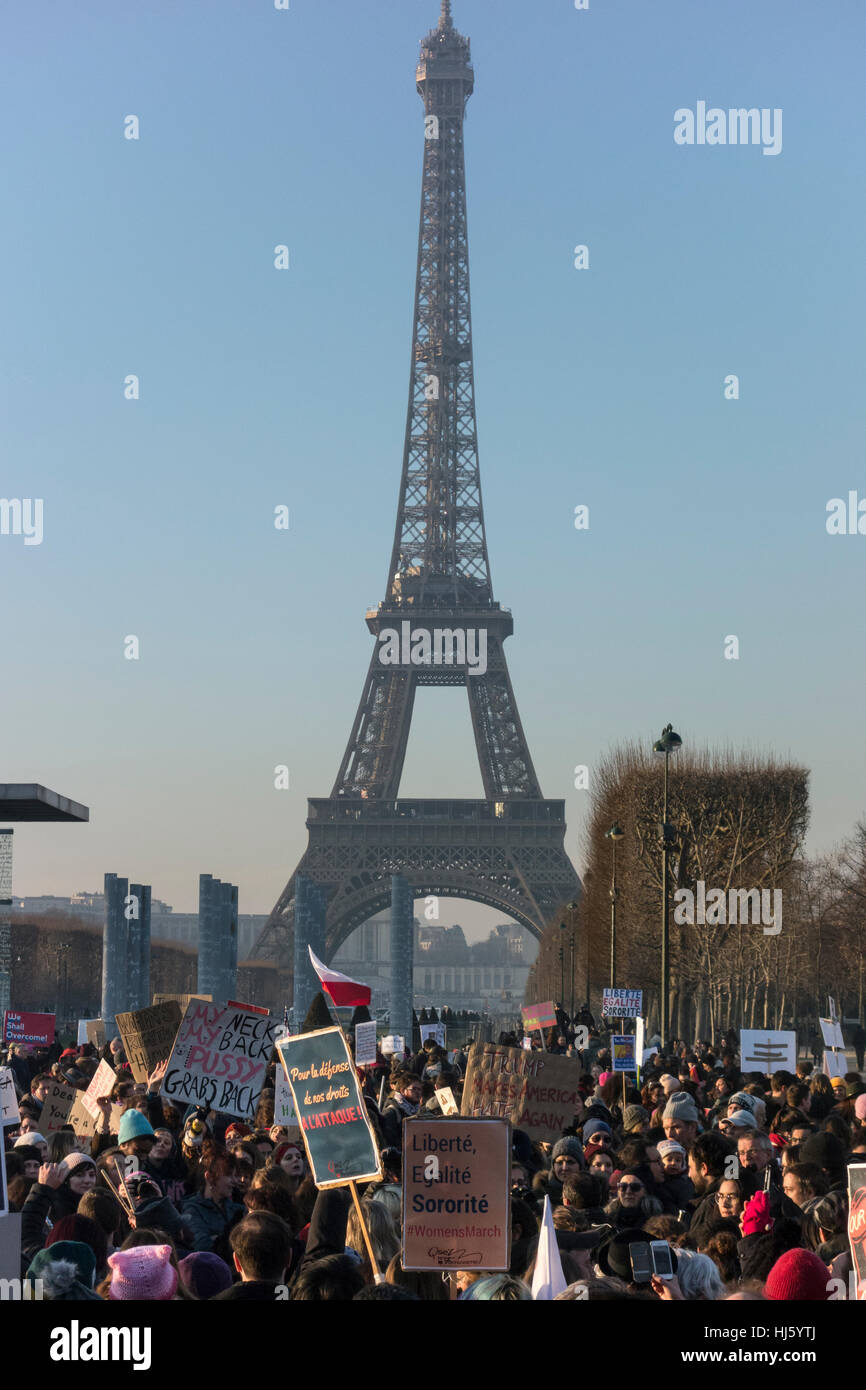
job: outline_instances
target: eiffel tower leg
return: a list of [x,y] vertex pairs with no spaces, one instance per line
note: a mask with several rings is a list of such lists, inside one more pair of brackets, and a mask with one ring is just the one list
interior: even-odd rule
[[475,739],[486,797],[491,800],[514,796],[541,799],[541,792],[529,752],[512,688],[501,641],[491,633],[488,637],[488,662],[486,674],[479,676],[468,676],[466,680]]
[[413,1046],[413,948],[414,926],[412,890],[406,878],[398,874],[392,876],[390,947],[391,961],[390,1031],[403,1036],[407,1049]]
[[402,773],[414,702],[415,680],[412,669],[384,666],[379,659],[379,645],[373,651],[367,677],[353,727],[331,796],[365,796],[387,799],[396,798]]

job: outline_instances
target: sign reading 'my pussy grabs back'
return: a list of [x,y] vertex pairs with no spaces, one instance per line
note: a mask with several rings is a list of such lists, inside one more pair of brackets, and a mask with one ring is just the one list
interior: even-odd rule
[[327,1188],[381,1177],[381,1167],[375,1138],[359,1088],[354,1064],[342,1030],[333,1028],[282,1038],[276,1045],[294,1101],[295,1109],[316,1187]]
[[249,1011],[241,1007],[230,1008],[191,997],[176,1037],[161,1090],[162,1096],[178,1105],[207,1105],[216,1110],[246,1119],[255,1115],[279,1024],[275,1016]]

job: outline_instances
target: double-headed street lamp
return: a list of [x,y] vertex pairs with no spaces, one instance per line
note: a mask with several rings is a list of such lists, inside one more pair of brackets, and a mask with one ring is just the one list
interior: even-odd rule
[[663,814],[661,843],[662,855],[662,918],[661,965],[660,1030],[663,1048],[669,1044],[669,924],[668,901],[668,854],[674,839],[673,827],[668,825],[668,764],[671,753],[676,753],[682,745],[681,737],[674,731],[669,723],[664,729],[660,738],[653,746],[653,751],[664,758]]
[[612,876],[609,894],[611,907],[610,948],[610,989],[616,988],[616,902],[617,898],[616,875],[616,848],[617,842],[624,838],[625,833],[617,821],[610,828],[605,834],[605,838],[611,839],[612,855]]

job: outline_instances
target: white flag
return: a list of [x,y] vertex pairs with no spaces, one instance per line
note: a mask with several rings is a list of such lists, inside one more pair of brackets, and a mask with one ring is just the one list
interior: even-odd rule
[[543,1215],[532,1282],[532,1296],[535,1301],[549,1301],[566,1289],[567,1285],[563,1272],[549,1198],[545,1196]]

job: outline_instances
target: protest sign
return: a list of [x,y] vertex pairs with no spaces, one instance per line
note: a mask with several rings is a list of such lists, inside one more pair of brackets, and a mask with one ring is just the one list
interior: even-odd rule
[[355,1062],[358,1066],[375,1064],[377,1059],[376,1032],[376,1021],[370,1021],[355,1025]]
[[546,1002],[522,1007],[521,1012],[524,1030],[528,1032],[556,1026],[557,1021],[554,1001]]
[[0,1126],[18,1124],[20,1116],[13,1074],[10,1068],[2,1067],[0,1071]]
[[795,1074],[797,1058],[796,1032],[781,1030],[750,1030],[742,1029],[740,1033],[740,1064],[742,1072],[755,1071],[764,1072],[768,1075],[783,1068]]
[[77,1136],[89,1139],[97,1132],[97,1126],[100,1122],[99,1117],[92,1114],[85,1104],[83,1092],[76,1090],[66,1123],[70,1124]]
[[436,1089],[435,1095],[443,1114],[450,1116],[459,1114],[459,1109],[451,1088],[449,1087],[441,1087]]
[[106,1042],[106,1029],[104,1020],[99,1019],[86,1020],[86,1041],[92,1045],[98,1050],[104,1047]]
[[46,1138],[68,1125],[70,1112],[75,1098],[79,1093],[74,1086],[55,1081],[48,1090],[39,1121],[40,1131]]
[[88,1041],[87,1032],[87,1024],[95,1020],[81,1019],[77,1020],[77,1045],[81,1046]]
[[636,1072],[637,1068],[636,1058],[635,1035],[611,1035],[612,1069],[615,1073]]
[[381,1169],[377,1144],[359,1088],[352,1058],[342,1029],[334,1027],[280,1039],[277,1048],[291,1091],[314,1181],[320,1189],[381,1178]]
[[146,1082],[157,1064],[168,1059],[181,1022],[182,1014],[178,1003],[172,1000],[131,1012],[116,1014],[116,1021],[126,1056],[136,1082]]
[[819,1023],[825,1048],[829,1050],[838,1049],[844,1049],[845,1046],[839,1021],[835,1019],[820,1018]]
[[545,1141],[559,1138],[564,1130],[573,1124],[580,1100],[578,1085],[582,1070],[579,1060],[543,1052],[527,1052],[522,1049],[489,1043],[475,1044],[471,1050],[462,1094],[461,1115],[508,1118],[514,1128],[524,1130],[531,1139]]
[[178,1003],[180,1007],[182,1017],[186,1010],[191,999],[196,999],[212,1003],[212,996],[208,994],[159,993],[153,995],[153,1005],[174,1001]]
[[446,1024],[439,1022],[438,1023],[419,1024],[420,1037],[422,1048],[424,1043],[428,1038],[432,1038],[438,1046],[444,1049],[446,1044]]
[[857,1289],[856,1296],[858,1300],[866,1299],[866,1164],[857,1163],[848,1165],[849,1218],[848,1223],[848,1234],[853,1264],[857,1280]]
[[381,1050],[384,1056],[395,1055],[403,1057],[405,1053],[405,1041],[403,1037],[399,1035],[387,1035],[382,1039],[381,1046]]
[[3,1035],[4,1043],[18,1043],[49,1046],[55,1039],[55,1014],[4,1010]]
[[527,1051],[532,1051],[532,1039],[528,1037],[524,1037],[522,1040],[522,1048]]
[[5,1154],[5,1144],[0,1142],[0,1216],[3,1220],[0,1226],[0,1246],[3,1245],[9,1211]]
[[117,1079],[116,1074],[106,1061],[102,1060],[99,1065],[83,1095],[83,1103],[88,1112],[97,1120],[102,1112],[97,1100],[109,1095]]
[[297,1126],[298,1123],[290,1088],[284,1072],[281,1067],[277,1067],[275,1078],[274,1124],[286,1127],[291,1126]]
[[244,1120],[254,1117],[279,1024],[276,1017],[223,1006],[191,997],[178,1030],[161,1090],[161,1096],[177,1105],[206,1105]]
[[605,988],[603,992],[602,1015],[606,1017],[635,1018],[642,1014],[642,990],[637,990],[614,988]]
[[482,1269],[486,1271],[508,1271],[511,1253],[510,1193],[511,1126],[502,1119],[467,1118],[447,1121],[412,1118],[404,1122],[403,1149],[403,1240],[402,1267],[406,1270]]
[[825,1052],[823,1056],[822,1072],[829,1078],[838,1077],[844,1078],[848,1070],[847,1061],[845,1054],[841,1052]]
[[832,996],[828,996],[828,1010],[831,1020],[836,1021],[838,1020],[837,1010],[834,998]]
[[635,1055],[638,1060],[638,1071],[645,1063],[645,1021],[643,1017],[637,1016],[635,1026]]

